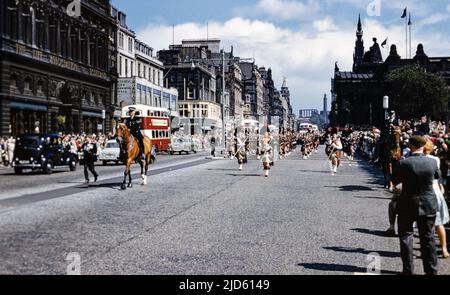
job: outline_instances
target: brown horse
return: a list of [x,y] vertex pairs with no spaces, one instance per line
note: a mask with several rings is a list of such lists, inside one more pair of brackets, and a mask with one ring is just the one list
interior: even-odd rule
[[124,173],[124,177],[121,189],[124,190],[126,189],[126,177],[129,177],[128,187],[131,188],[132,186],[131,169],[131,165],[133,161],[138,160],[141,170],[142,185],[147,185],[147,174],[149,165],[152,160],[152,150],[153,146],[151,140],[145,136],[144,140],[145,156],[144,160],[140,157],[141,153],[139,146],[138,140],[132,136],[128,128],[125,124],[122,123],[117,126],[117,138],[120,144],[121,148],[124,148],[123,152],[125,156],[124,163],[125,161],[126,168]]

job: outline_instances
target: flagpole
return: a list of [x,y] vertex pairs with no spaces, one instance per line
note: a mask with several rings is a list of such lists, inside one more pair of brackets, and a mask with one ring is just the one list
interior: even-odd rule
[[410,58],[412,58],[412,29],[411,16],[411,12],[409,15],[409,19],[408,23],[409,27],[409,42]]
[[409,18],[405,17],[405,25],[406,45],[405,47],[406,51],[406,59],[410,58],[408,56],[408,19]]

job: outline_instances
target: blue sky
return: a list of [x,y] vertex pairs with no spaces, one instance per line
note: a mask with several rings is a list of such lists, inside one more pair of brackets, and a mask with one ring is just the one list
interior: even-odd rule
[[201,0],[168,0],[164,1],[148,0],[112,0],[113,5],[126,13],[129,27],[136,32],[138,37],[157,50],[167,48],[172,41],[172,25],[175,25],[175,38],[177,43],[184,39],[206,37],[206,23],[209,23],[209,33],[211,38],[220,38],[224,47],[228,50],[233,44],[236,55],[243,57],[255,57],[258,65],[273,68],[276,85],[280,86],[285,76],[291,91],[293,105],[296,112],[301,108],[314,108],[321,109],[323,94],[329,95],[331,78],[336,60],[342,70],[351,70],[357,18],[360,12],[362,18],[366,51],[372,44],[372,37],[377,37],[380,43],[389,36],[389,44],[396,44],[400,55],[405,56],[405,27],[400,17],[405,7],[411,12],[413,24],[413,54],[419,42],[424,44],[426,52],[431,56],[450,56],[450,0],[444,0],[273,0],[229,1]]

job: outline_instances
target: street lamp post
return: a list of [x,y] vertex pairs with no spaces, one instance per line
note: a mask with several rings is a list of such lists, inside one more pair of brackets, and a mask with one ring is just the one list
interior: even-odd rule
[[389,97],[388,96],[384,96],[383,99],[383,108],[385,112],[385,120],[389,119],[388,118],[389,101]]

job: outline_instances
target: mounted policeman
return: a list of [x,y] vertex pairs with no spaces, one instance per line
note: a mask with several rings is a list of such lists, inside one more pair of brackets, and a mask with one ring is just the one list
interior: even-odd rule
[[130,107],[129,110],[129,117],[125,119],[125,125],[129,128],[130,132],[138,141],[140,151],[139,155],[143,158],[145,158],[144,136],[143,135],[141,129],[142,120],[138,117],[136,115],[136,108],[134,107]]

